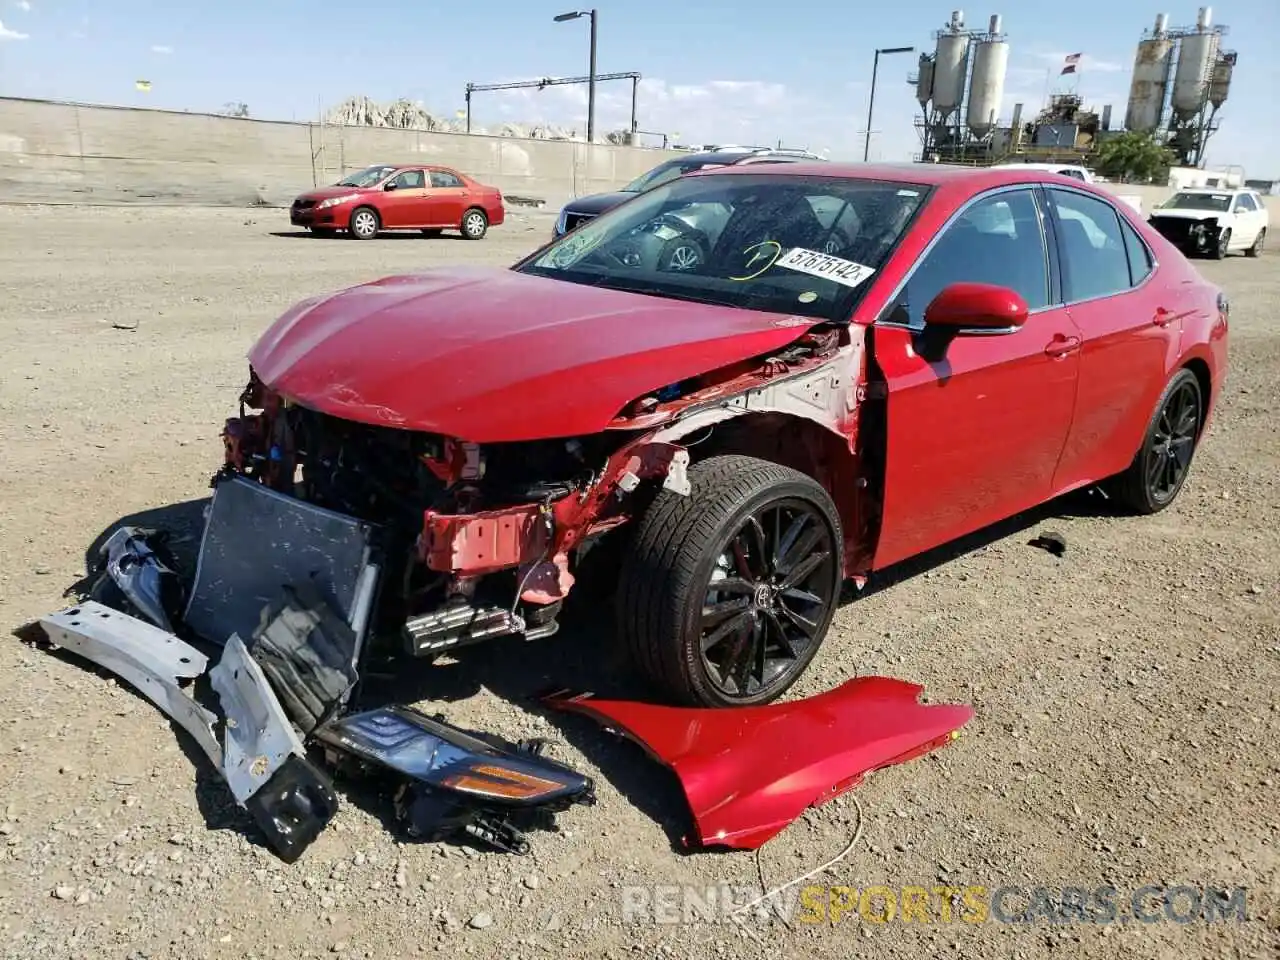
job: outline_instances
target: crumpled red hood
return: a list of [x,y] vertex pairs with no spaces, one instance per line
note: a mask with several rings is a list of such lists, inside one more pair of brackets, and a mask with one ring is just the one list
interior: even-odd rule
[[496,442],[572,436],[599,432],[631,401],[661,387],[780,348],[821,322],[815,319],[671,300],[526,275],[508,269],[451,267],[384,279],[299,303],[279,318],[250,350],[249,359],[262,382],[300,405],[345,419],[442,434],[475,442]]

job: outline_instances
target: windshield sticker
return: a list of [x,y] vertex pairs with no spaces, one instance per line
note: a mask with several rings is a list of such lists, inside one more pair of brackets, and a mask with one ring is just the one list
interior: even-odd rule
[[778,266],[817,277],[825,278],[849,287],[857,287],[875,272],[873,268],[824,253],[797,247],[790,250],[776,260]]
[[729,279],[735,281],[746,281],[756,278],[771,268],[778,259],[781,253],[781,245],[775,241],[767,240],[749,246],[743,250],[743,256],[746,261],[743,270],[743,275],[733,275]]
[[919,197],[919,191],[907,189],[901,189],[897,191],[897,196],[904,197]]
[[799,302],[807,304],[813,302],[818,299],[818,294],[813,291],[806,291],[799,294],[798,298]]

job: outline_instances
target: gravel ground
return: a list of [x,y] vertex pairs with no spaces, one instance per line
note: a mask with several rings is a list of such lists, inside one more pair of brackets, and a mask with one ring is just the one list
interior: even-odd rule
[[[579,626],[543,643],[495,642],[454,667],[429,667],[416,688],[458,721],[510,736],[555,735],[556,754],[599,778],[601,803],[560,815],[561,834],[537,834],[525,859],[401,841],[375,796],[348,795],[333,827],[292,867],[262,849],[222,786],[147,702],[78,664],[7,634],[0,646],[0,956],[31,958],[408,958],[444,952],[483,957],[596,956],[993,957],[1262,957],[1280,949],[1277,782],[1280,778],[1280,570],[1278,489],[1280,257],[1235,258],[1201,267],[1235,298],[1228,395],[1176,508],[1149,519],[1110,516],[1079,496],[900,569],[841,612],[821,658],[794,692],[807,696],[861,673],[886,673],[926,684],[930,699],[971,702],[978,716],[943,752],[874,775],[855,792],[865,815],[864,841],[820,882],[846,886],[1117,887],[1121,904],[1144,884],[1248,887],[1249,921],[1071,924],[946,921],[935,903],[930,918],[875,924],[850,913],[835,922],[665,923],[623,914],[625,887],[758,885],[751,854],[677,854],[682,808],[672,779],[630,745],[609,740],[584,718],[545,718],[526,699],[547,681],[583,680],[609,667],[599,627]],[[117,519],[203,497],[220,456],[219,425],[234,409],[250,342],[288,304],[314,292],[440,262],[509,263],[548,235],[549,215],[519,214],[481,243],[403,235],[365,244],[284,236],[283,211],[0,208],[0,451],[0,621],[12,630],[63,604],[62,593],[82,575],[86,547]],[[800,875],[840,851],[859,817],[852,794],[807,815],[764,848],[759,861],[770,884]],[[1043,528],[1064,532],[1070,547],[1061,559],[1026,544]]]

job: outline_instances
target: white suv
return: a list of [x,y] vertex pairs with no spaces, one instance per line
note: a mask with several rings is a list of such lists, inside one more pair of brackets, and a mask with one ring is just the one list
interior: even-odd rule
[[1199,188],[1181,190],[1152,210],[1149,221],[1160,233],[1188,254],[1207,254],[1220,260],[1233,251],[1244,251],[1247,257],[1258,257],[1262,252],[1269,223],[1269,213],[1261,196],[1254,190]]

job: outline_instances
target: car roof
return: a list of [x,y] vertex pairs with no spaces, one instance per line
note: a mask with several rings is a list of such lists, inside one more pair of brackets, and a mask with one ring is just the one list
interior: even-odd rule
[[[980,167],[927,163],[861,163],[818,161],[801,161],[770,166],[769,175],[782,177],[799,176],[817,176],[837,178],[879,180],[929,186],[956,186],[977,189],[1022,183],[1049,182],[1062,183],[1068,180],[1043,169],[1019,169],[1028,165],[1019,164],[1016,168],[996,167]],[[687,176],[762,174],[755,164],[704,171],[695,171]],[[1069,180],[1077,188],[1090,186],[1076,180]]]
[[1234,193],[1248,193],[1253,192],[1250,188],[1234,187],[1227,186],[1221,187],[1213,187],[1204,186],[1200,187],[1187,187],[1177,190],[1178,193],[1196,193],[1211,194]]

